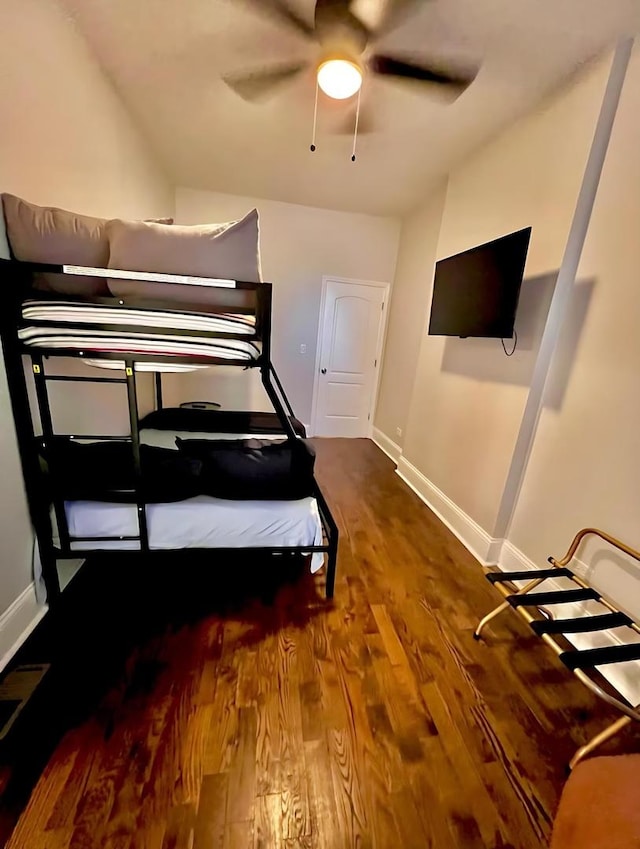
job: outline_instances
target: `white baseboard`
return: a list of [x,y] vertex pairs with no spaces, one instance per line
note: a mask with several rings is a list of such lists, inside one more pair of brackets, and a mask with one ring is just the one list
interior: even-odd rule
[[443,522],[476,558],[484,565],[495,564],[498,559],[502,541],[491,536],[416,468],[403,457],[399,457],[397,472],[400,477]]
[[40,605],[36,599],[35,586],[32,582],[14,601],[0,617],[0,672],[5,667],[44,616],[49,608],[45,605]]
[[504,540],[497,561],[499,568],[503,571],[516,571],[533,570],[538,568],[542,568],[547,564],[536,564],[525,555],[522,551],[517,548],[508,540]]
[[397,465],[402,453],[402,448],[390,439],[387,435],[377,428],[374,427],[372,433],[372,441]]
[[[510,541],[492,537],[415,467],[401,455],[396,473],[446,525],[480,563],[484,565],[498,565],[502,571],[528,571],[542,568],[547,564],[534,562]],[[636,670],[636,664],[612,664],[600,670],[605,678],[632,704],[640,704],[640,682]],[[578,650],[621,644],[627,641],[613,629],[609,631],[571,635],[571,641]],[[584,605],[591,605],[595,602],[575,602],[556,609],[556,615],[570,617],[580,615]],[[552,589],[562,589],[566,580],[561,577],[548,579],[545,588]],[[576,559],[572,563],[578,574],[585,574],[588,565]]]

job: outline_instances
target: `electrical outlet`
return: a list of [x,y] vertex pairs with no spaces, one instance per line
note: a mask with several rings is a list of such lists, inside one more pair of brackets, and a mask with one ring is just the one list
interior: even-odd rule
[[402,428],[398,427],[396,429],[396,435],[399,437],[403,436],[402,435]]
[[302,354],[306,354],[307,350],[307,347],[305,343],[301,344],[299,350],[301,355]]

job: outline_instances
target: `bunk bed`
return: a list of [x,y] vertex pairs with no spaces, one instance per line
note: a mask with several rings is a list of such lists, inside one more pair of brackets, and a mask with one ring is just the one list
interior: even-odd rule
[[[47,264],[1,259],[0,279],[6,298],[0,326],[9,389],[26,488],[49,604],[55,603],[60,593],[56,561],[123,551],[146,558],[161,558],[176,552],[231,557],[241,549],[273,556],[304,555],[314,572],[326,562],[326,596],[333,597],[338,543],[338,528],[313,473],[313,454],[271,361],[272,286],[266,283]],[[274,414],[169,408],[163,406],[163,373],[210,368],[221,365],[258,370]],[[57,433],[52,414],[48,387],[60,382],[123,385],[127,394],[129,433],[123,436]],[[139,296],[134,291],[119,298],[92,294],[62,295],[36,288],[38,278],[67,276],[70,282],[95,278],[162,284],[159,297]],[[154,374],[155,411],[140,419],[137,382],[142,371]],[[87,374],[63,374],[50,367],[55,358],[73,358],[103,370],[87,369]]]

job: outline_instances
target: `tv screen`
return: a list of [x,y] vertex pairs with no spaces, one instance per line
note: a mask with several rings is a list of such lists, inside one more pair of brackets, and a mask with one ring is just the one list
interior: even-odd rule
[[440,261],[436,263],[433,296],[428,334],[467,337],[483,337],[510,338],[513,334],[515,318],[531,232],[529,227]]

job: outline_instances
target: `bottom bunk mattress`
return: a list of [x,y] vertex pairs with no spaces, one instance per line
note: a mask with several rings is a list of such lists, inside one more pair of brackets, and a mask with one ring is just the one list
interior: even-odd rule
[[[197,548],[259,548],[317,546],[323,543],[322,526],[316,500],[310,497],[294,501],[233,501],[204,496],[199,496],[174,503],[148,504],[146,510],[150,550],[169,550]],[[72,542],[71,547],[74,551],[92,550],[140,550],[140,543],[136,540],[118,540],[120,536],[134,536],[138,534],[137,507],[131,504],[88,501],[69,501],[64,503],[70,537],[115,537],[111,540],[96,542]],[[311,572],[319,571],[324,561],[324,554],[317,552],[312,555]]]

